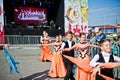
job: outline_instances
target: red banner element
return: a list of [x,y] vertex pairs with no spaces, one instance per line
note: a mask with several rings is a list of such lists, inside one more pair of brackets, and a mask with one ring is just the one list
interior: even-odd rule
[[26,27],[27,24],[34,24],[34,26],[37,26],[41,23],[47,20],[47,10],[43,8],[28,7],[27,7],[16,6],[15,8],[14,6],[14,20],[16,24],[19,24],[17,23],[22,24],[23,27]]
[[0,43],[4,43],[5,42],[4,37],[4,26],[1,26],[0,29]]

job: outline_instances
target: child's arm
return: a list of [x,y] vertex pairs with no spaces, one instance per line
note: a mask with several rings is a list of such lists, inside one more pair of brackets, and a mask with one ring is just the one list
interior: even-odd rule
[[94,45],[89,43],[87,44],[91,47],[100,48],[100,46]]
[[44,45],[53,46],[58,45],[56,46],[62,45],[62,42],[57,43],[55,42],[48,44],[42,44],[42,47]]
[[100,63],[96,61],[99,59],[99,55],[97,53],[92,60],[90,62],[90,66],[95,67]]
[[69,48],[66,48],[62,49],[62,52],[65,52],[70,51],[76,48],[77,45],[75,43],[75,45]]
[[107,63],[101,63],[98,65],[102,68],[120,68],[120,62],[111,62]]

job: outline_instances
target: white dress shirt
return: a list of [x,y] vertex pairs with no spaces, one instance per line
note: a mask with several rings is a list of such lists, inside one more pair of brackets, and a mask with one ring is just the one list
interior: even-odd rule
[[[94,67],[100,63],[96,61],[100,60],[99,59],[99,55],[97,53],[92,60],[91,59],[90,66]],[[107,62],[108,64],[109,60],[111,54],[109,53],[101,52],[105,61],[106,64]],[[120,62],[120,57],[116,56],[113,55],[114,61]]]
[[66,40],[68,41],[69,49],[72,45],[72,41]]

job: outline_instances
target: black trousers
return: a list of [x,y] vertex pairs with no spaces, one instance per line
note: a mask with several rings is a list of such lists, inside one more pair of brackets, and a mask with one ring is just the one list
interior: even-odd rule
[[72,71],[73,67],[73,63],[69,62],[64,62],[65,66],[67,70],[66,74],[64,78],[64,80],[70,80],[68,79],[72,80],[74,80],[76,79],[72,76],[74,75]]

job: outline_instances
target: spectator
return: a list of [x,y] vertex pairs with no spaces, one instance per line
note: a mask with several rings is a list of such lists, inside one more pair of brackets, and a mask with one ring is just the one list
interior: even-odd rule
[[[96,33],[94,32],[93,31],[92,36],[89,42],[94,45],[96,45],[96,40],[97,42],[96,37]],[[90,52],[91,58],[93,58],[97,51],[97,49],[93,47],[92,46],[89,50]]]
[[120,34],[118,37],[118,41],[117,41],[120,45]]
[[96,44],[96,32],[95,34],[93,31],[92,36],[90,40],[91,45],[92,44]]
[[92,36],[92,31],[90,30],[88,30],[87,41],[89,42]]
[[106,38],[106,35],[103,33],[102,29],[99,29],[99,30],[96,37],[97,41],[100,41]]

